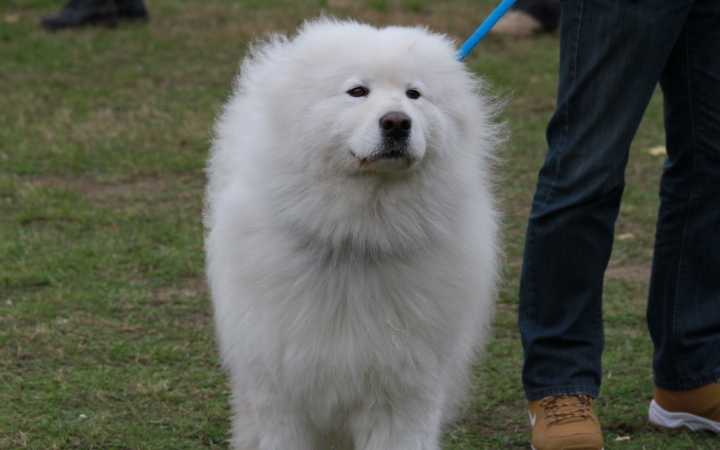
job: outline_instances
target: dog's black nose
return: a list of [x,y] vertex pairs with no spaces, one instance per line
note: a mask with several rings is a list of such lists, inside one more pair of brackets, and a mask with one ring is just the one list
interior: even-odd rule
[[399,112],[389,112],[380,119],[380,127],[384,136],[394,139],[400,139],[405,138],[409,135],[411,127],[411,119],[403,113]]

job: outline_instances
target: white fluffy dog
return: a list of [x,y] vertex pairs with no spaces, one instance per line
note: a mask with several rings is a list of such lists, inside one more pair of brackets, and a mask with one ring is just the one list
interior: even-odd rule
[[391,27],[380,29],[357,23],[322,19],[306,23],[294,38],[277,37],[254,47],[243,63],[234,92],[218,122],[208,169],[209,183],[206,200],[207,264],[222,362],[230,375],[233,411],[232,444],[235,449],[314,450],[332,445],[346,450],[438,450],[443,425],[462,400],[470,367],[490,324],[496,290],[498,228],[489,172],[493,151],[499,141],[489,102],[479,94],[479,82],[456,58],[452,40],[421,28]]

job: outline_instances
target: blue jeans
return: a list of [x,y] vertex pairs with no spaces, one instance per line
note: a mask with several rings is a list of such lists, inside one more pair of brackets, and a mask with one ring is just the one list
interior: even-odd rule
[[582,393],[597,397],[601,381],[601,355],[604,343],[601,300],[604,273],[610,257],[616,219],[620,205],[630,144],[658,81],[664,93],[667,156],[661,180],[659,214],[650,287],[647,318],[654,347],[653,366],[656,386],[669,390],[684,390],[708,384],[720,378],[720,0],[563,0],[558,106],[547,130],[549,150],[539,176],[527,233],[520,291],[519,322],[524,350],[523,382],[527,399]]

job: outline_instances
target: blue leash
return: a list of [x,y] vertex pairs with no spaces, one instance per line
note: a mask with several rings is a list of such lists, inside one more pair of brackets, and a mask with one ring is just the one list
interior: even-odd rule
[[462,46],[458,51],[457,58],[459,61],[463,61],[468,54],[485,36],[500,18],[509,10],[516,0],[503,0],[498,6]]

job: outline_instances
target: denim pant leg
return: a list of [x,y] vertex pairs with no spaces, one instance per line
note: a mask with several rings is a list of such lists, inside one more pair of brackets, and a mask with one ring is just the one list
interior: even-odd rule
[[699,0],[694,4],[661,78],[665,101],[665,122],[668,156],[663,172],[660,194],[661,202],[657,228],[647,316],[654,347],[653,365],[656,386],[669,390],[690,389],[711,383],[720,378],[720,3],[716,0]]
[[611,252],[615,224],[624,185],[624,173],[630,144],[659,79],[666,61],[681,30],[692,0],[668,2],[664,0],[564,0],[562,16],[559,89],[557,109],[548,127],[548,154],[540,172],[527,232],[520,291],[519,322],[524,350],[523,382],[528,399],[582,393],[598,396],[601,379],[601,355],[604,342],[601,305],[603,277]]

